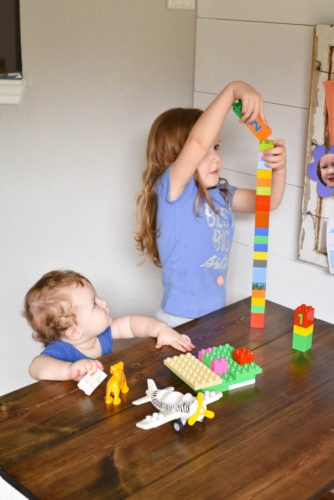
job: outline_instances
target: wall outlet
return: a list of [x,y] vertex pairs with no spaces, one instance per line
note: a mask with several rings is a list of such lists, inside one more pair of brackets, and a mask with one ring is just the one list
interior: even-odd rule
[[195,10],[196,6],[196,0],[167,0],[167,8],[170,9],[184,9]]

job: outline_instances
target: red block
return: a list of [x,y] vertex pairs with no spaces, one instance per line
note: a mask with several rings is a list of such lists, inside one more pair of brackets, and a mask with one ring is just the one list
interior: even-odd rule
[[270,210],[270,198],[272,197],[265,195],[256,195],[256,212],[265,212]]
[[237,362],[238,364],[243,365],[250,362],[254,361],[254,355],[251,351],[244,347],[241,349],[237,349],[233,351],[232,356],[233,360]]
[[252,328],[264,328],[264,314],[256,313],[251,313],[251,317],[250,326]]
[[314,308],[311,306],[307,306],[304,304],[303,304],[295,309],[294,320],[294,325],[300,326],[306,328],[313,324],[314,322]]

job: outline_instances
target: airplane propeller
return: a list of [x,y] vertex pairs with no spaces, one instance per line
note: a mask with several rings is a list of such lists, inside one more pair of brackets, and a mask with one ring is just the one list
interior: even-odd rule
[[204,415],[206,417],[211,419],[214,418],[214,412],[209,410],[205,409],[203,405],[203,394],[202,392],[198,392],[197,397],[198,407],[195,413],[188,419],[188,423],[190,426],[194,425],[200,415]]

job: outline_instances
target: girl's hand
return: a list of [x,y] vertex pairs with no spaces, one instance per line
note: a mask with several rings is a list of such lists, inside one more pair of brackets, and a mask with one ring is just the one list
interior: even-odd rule
[[261,95],[254,89],[249,85],[244,82],[236,81],[237,82],[232,82],[234,99],[242,99],[242,111],[243,117],[238,121],[242,122],[251,122],[259,117],[266,123],[267,123],[265,118],[263,101]]
[[266,162],[266,166],[271,168],[275,170],[279,169],[280,167],[285,168],[286,166],[286,156],[285,141],[282,139],[273,140],[274,144],[274,148],[266,150],[263,154],[262,160]]
[[89,359],[82,359],[77,361],[70,364],[68,368],[69,379],[77,381],[80,381],[82,377],[88,373],[94,374],[98,369],[103,370],[103,366],[101,362],[97,360]]
[[169,345],[180,351],[185,352],[190,351],[195,347],[192,343],[190,338],[186,335],[180,334],[171,328],[166,325],[164,325],[159,331],[157,336],[157,340],[156,347],[158,349],[165,345]]

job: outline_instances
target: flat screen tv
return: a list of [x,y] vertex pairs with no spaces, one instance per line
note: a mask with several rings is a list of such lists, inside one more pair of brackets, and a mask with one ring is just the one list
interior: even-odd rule
[[15,79],[22,78],[21,40],[20,33],[20,17],[19,0],[0,0],[0,78]]

